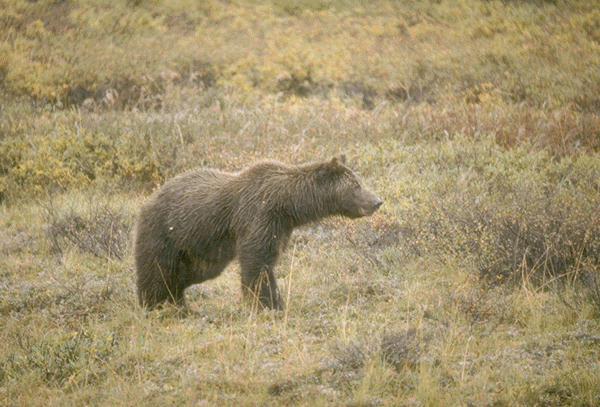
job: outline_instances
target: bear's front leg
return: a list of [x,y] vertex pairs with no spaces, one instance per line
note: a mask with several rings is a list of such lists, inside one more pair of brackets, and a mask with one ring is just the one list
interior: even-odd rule
[[272,250],[270,244],[265,246],[249,245],[242,245],[239,249],[239,259],[241,268],[242,288],[244,297],[253,302],[257,301],[264,307],[278,310],[282,310],[284,305],[278,290],[276,279],[274,273],[274,267],[277,261],[278,253],[275,246]]

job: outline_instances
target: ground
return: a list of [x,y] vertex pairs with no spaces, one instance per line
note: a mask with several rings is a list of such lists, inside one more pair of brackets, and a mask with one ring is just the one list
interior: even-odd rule
[[[117,404],[284,405],[598,405],[600,401],[600,132],[599,15],[591,2],[494,2],[469,0],[398,4],[383,1],[367,5],[355,1],[181,2],[11,2],[0,8],[0,338],[0,400],[7,405]],[[341,153],[386,204],[373,217],[356,221],[332,219],[297,230],[277,270],[287,307],[284,312],[252,312],[241,300],[237,265],[230,266],[220,278],[189,289],[187,315],[170,308],[147,313],[137,305],[131,247],[131,226],[142,203],[163,180],[198,165],[237,170],[265,157],[293,163],[325,159]]]

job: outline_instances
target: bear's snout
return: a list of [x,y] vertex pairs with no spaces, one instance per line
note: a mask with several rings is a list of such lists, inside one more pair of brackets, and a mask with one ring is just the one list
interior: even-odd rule
[[362,189],[360,194],[357,198],[358,216],[367,216],[371,215],[375,212],[382,206],[384,201],[372,192],[365,189]]
[[367,211],[367,215],[373,214],[375,212],[382,206],[384,202],[382,199],[375,196],[373,200],[371,202],[371,208]]

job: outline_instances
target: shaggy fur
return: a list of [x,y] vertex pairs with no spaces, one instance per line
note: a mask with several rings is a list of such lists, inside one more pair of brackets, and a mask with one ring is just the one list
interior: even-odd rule
[[285,247],[294,228],[328,216],[341,215],[353,218],[370,215],[383,203],[380,199],[362,187],[356,175],[346,166],[343,157],[324,163],[290,166],[277,162],[262,162],[236,174],[210,169],[200,169],[180,175],[170,180],[153,195],[141,211],[135,231],[135,257],[139,300],[142,305],[151,308],[166,301],[184,304],[184,288],[218,276],[237,255],[241,267],[242,286],[245,297],[258,300],[261,305],[282,310],[283,306],[273,271],[279,255]]

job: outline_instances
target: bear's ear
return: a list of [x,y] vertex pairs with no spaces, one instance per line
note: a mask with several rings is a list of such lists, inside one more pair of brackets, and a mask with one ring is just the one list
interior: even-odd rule
[[319,166],[317,170],[318,177],[328,178],[335,175],[340,174],[344,172],[344,167],[341,161],[340,157],[333,157],[332,159],[321,164]]
[[346,158],[345,154],[341,154],[340,156],[334,157],[330,160],[329,164],[333,167],[337,167],[341,165],[345,165],[346,163]]

